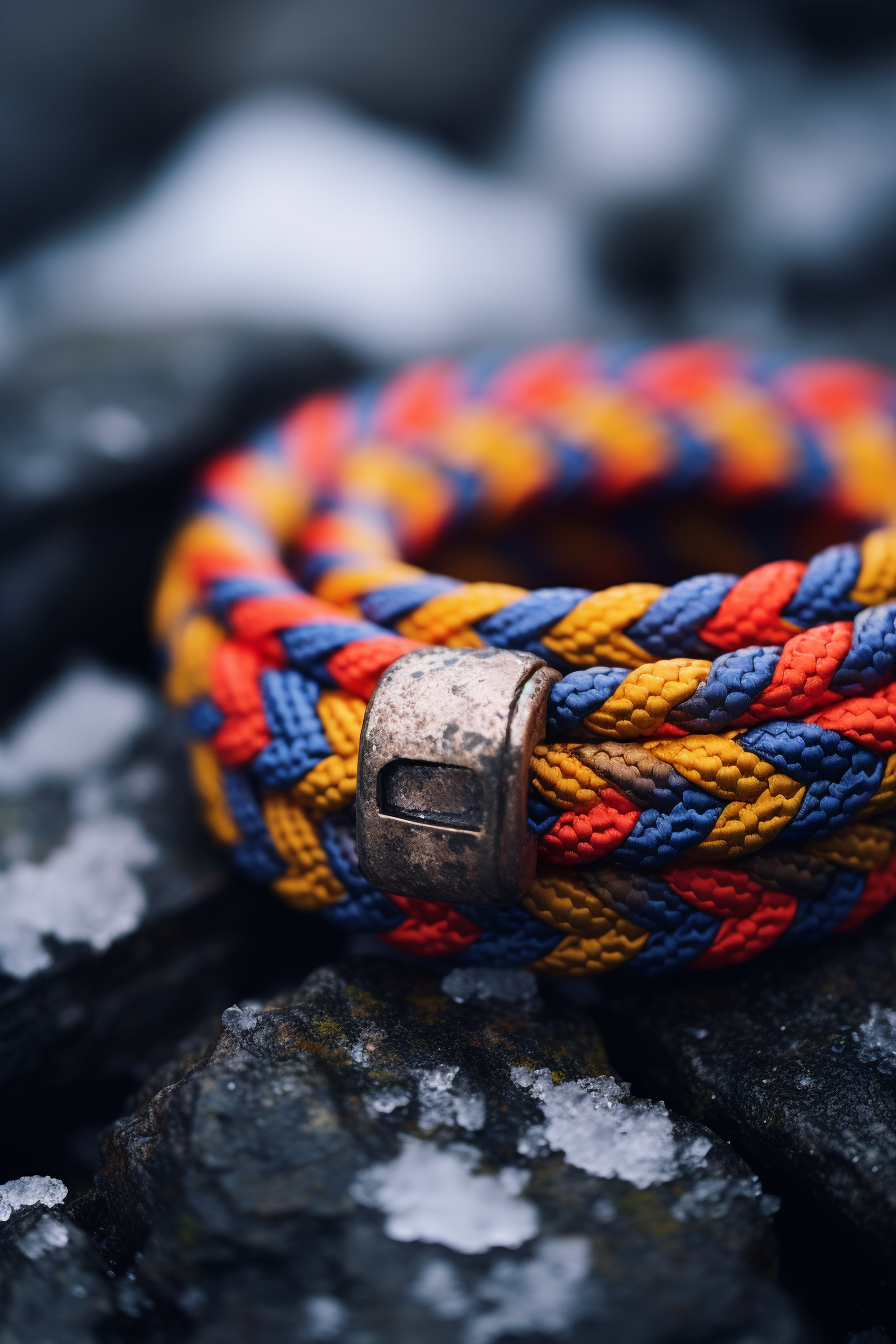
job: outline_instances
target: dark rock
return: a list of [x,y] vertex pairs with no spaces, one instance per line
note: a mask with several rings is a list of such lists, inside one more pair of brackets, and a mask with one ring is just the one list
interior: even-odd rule
[[23,534],[35,516],[128,488],[142,487],[187,459],[196,459],[204,447],[245,418],[267,412],[270,404],[297,395],[320,380],[348,373],[349,362],[322,341],[298,334],[225,327],[159,331],[142,335],[85,336],[38,346],[10,367],[0,380],[0,526]]
[[26,1178],[0,1188],[0,1344],[89,1344],[97,1339],[97,1332],[113,1317],[113,1299],[106,1270],[85,1233],[52,1207],[65,1195],[65,1187],[49,1178]]
[[644,1095],[660,1097],[729,1140],[784,1202],[779,1226],[788,1274],[818,1316],[849,1330],[896,1326],[896,916],[890,913],[861,930],[798,955],[784,955],[725,972],[681,976],[667,983],[627,988],[608,985],[597,1010],[614,1062]]
[[531,1334],[575,1340],[797,1340],[805,1335],[788,1299],[767,1279],[776,1252],[757,1180],[726,1145],[701,1128],[633,1098],[610,1072],[600,1039],[581,1012],[556,1001],[544,1007],[526,973],[454,972],[441,983],[433,973],[378,959],[316,970],[298,992],[261,1008],[228,1008],[218,1040],[163,1070],[148,1086],[142,1109],[109,1129],[95,1190],[78,1204],[77,1219],[92,1230],[119,1274],[131,1271],[170,1334],[215,1344],[238,1340],[461,1341],[472,1344]]
[[0,666],[0,715],[23,696],[68,645],[87,647],[127,665],[149,667],[146,614],[162,548],[173,526],[190,474],[198,460],[225,437],[253,427],[312,388],[344,379],[356,367],[326,343],[296,334],[278,336],[238,328],[71,340],[37,348],[0,375],[0,645],[6,654]]
[[139,684],[84,666],[71,672],[0,747],[0,1081],[7,1103],[0,1114],[0,1180],[37,1166],[49,1167],[68,1181],[89,1179],[97,1165],[90,1137],[120,1110],[128,1093],[175,1048],[190,1025],[245,995],[274,992],[333,951],[336,936],[318,921],[302,919],[268,894],[232,880],[227,864],[199,828],[178,728],[153,695]]

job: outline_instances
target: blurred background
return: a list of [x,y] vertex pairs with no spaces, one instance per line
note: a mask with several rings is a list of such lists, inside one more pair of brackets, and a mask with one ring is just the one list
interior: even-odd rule
[[562,0],[74,0],[5,0],[0,5],[0,647],[0,713],[15,707],[72,643],[146,671],[145,594],[180,491],[198,457],[309,389],[422,354],[583,334],[605,342],[713,333],[770,347],[896,358],[896,8],[882,0],[706,0],[674,4],[575,4]]

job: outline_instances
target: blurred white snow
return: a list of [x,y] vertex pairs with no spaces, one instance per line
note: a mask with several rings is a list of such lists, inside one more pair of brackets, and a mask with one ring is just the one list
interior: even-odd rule
[[781,265],[789,262],[825,266],[861,252],[881,227],[890,227],[896,210],[896,70],[855,82],[806,87],[797,77],[773,104],[760,108],[745,130],[743,152],[733,188],[732,232],[746,251]]
[[[299,88],[262,91],[222,107],[193,131],[137,196],[121,210],[39,248],[0,275],[0,351],[10,361],[34,344],[61,337],[234,326],[252,331],[300,331],[330,339],[368,362],[380,363],[492,343],[523,343],[584,334],[652,336],[656,318],[681,335],[716,330],[755,340],[802,339],[791,306],[789,282],[807,274],[822,288],[886,252],[896,211],[896,68],[887,63],[836,78],[766,42],[739,49],[709,26],[633,7],[589,10],[558,20],[521,82],[514,118],[490,157],[473,167],[427,141]],[[642,308],[625,275],[656,266],[670,278],[659,308]],[[111,454],[132,452],[133,425],[100,425]]]
[[588,312],[578,231],[567,211],[536,189],[461,165],[422,140],[381,126],[320,97],[283,91],[260,94],[229,106],[199,128],[141,195],[123,212],[38,252],[0,279],[9,343],[18,344],[76,330],[129,330],[217,322],[310,330],[332,338],[372,360],[389,359],[483,342],[547,338],[580,330]]
[[0,739],[0,794],[14,794],[48,781],[75,783],[119,753],[150,722],[152,698],[139,683],[93,664],[75,663],[30,706],[5,738]]
[[532,73],[510,149],[510,158],[524,175],[566,199],[590,209],[662,199],[700,188],[717,168],[729,140],[739,103],[736,81],[724,58],[689,27],[634,10],[588,13],[564,24],[545,48]]

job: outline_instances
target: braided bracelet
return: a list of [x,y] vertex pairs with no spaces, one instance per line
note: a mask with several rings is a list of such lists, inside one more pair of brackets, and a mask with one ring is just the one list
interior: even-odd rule
[[[166,693],[187,712],[192,770],[207,824],[244,872],[304,911],[320,910],[344,929],[373,931],[385,944],[456,965],[518,967],[564,975],[722,967],[858,925],[896,894],[896,528],[896,387],[887,374],[860,364],[759,360],[727,347],[704,344],[618,352],[573,345],[506,357],[417,365],[378,385],[311,398],[248,446],[221,456],[202,472],[195,501],[169,552],[155,604],[155,629],[167,653]],[[468,582],[426,572],[413,563],[440,547],[448,556],[460,523],[475,537],[451,564],[490,546],[493,581]],[[510,581],[539,558],[610,586],[525,588]],[[647,578],[675,575],[692,555],[712,555],[747,573],[711,572],[662,586]],[[812,559],[749,564],[778,543]],[[448,867],[418,862],[427,845]],[[443,679],[416,695],[427,668]],[[420,653],[421,646],[447,646],[451,656]],[[474,704],[468,724],[453,711]]]

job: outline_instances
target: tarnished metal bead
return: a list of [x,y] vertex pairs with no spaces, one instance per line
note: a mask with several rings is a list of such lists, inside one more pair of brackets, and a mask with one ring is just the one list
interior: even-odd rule
[[534,656],[509,650],[432,647],[413,651],[395,662],[382,676],[369,702],[361,735],[357,785],[357,844],[360,867],[370,882],[386,892],[458,904],[508,905],[517,902],[534,877],[537,841],[526,825],[529,759],[534,745],[544,737],[548,698],[559,675]]

